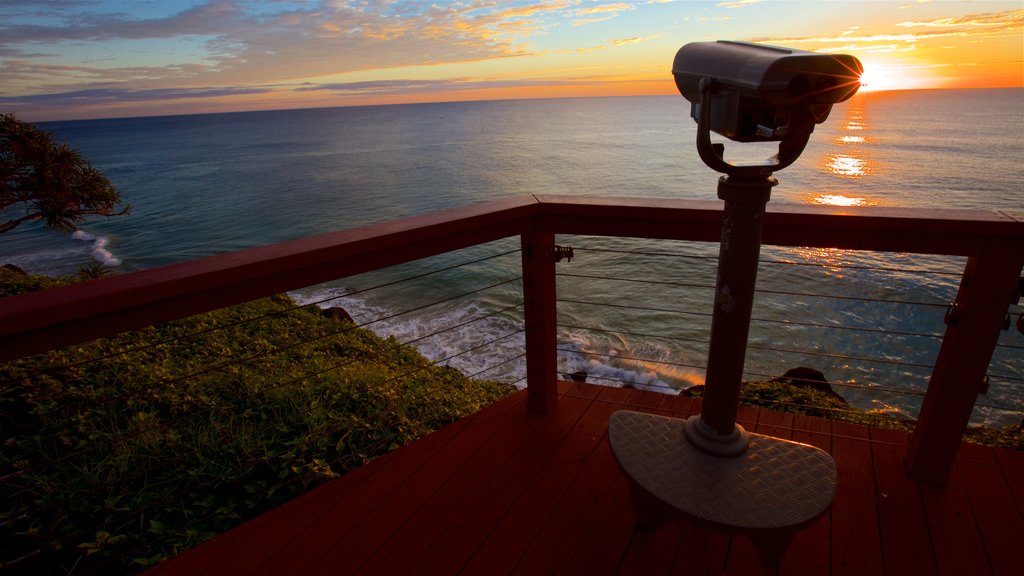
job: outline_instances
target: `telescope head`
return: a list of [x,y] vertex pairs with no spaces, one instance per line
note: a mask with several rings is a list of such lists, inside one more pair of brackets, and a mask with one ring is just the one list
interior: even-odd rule
[[[686,44],[677,52],[673,66],[673,73],[678,90],[691,104],[691,116],[699,124],[698,149],[701,150],[701,133],[711,131],[738,142],[780,142],[780,153],[771,168],[776,171],[791,163],[802,150],[815,124],[824,122],[833,105],[849,98],[857,91],[863,67],[855,57],[848,55],[822,54],[743,42],[719,41]],[[741,167],[708,161],[703,152],[701,156],[713,169],[728,173],[737,172]]]

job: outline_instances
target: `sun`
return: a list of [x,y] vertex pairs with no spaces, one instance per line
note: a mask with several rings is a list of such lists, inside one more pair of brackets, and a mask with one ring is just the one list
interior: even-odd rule
[[884,67],[876,65],[864,64],[864,70],[860,77],[860,91],[879,91],[893,88],[896,83],[889,70]]

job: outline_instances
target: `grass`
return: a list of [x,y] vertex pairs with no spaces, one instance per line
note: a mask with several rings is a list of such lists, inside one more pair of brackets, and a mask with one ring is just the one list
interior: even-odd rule
[[[343,321],[325,317],[318,309],[296,308],[288,297],[277,296],[0,365],[0,430],[5,444],[0,459],[1,560],[30,556],[10,568],[16,573],[131,573],[162,560],[264,512],[325,481],[471,413],[512,392],[510,386],[468,379],[457,371],[432,365],[414,350]],[[70,282],[1,271],[0,296]]]

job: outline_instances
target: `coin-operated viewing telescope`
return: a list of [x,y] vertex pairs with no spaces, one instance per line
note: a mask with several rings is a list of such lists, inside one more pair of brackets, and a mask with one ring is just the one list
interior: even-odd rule
[[[751,537],[761,563],[772,566],[781,558],[795,530],[808,525],[827,511],[838,488],[837,468],[832,456],[816,447],[746,431],[736,421],[754,295],[765,209],[777,179],[771,175],[797,160],[816,124],[824,122],[833,105],[849,98],[858,89],[862,66],[853,56],[819,54],[745,43],[719,41],[687,44],[677,52],[672,70],[680,92],[691,102],[691,116],[698,122],[697,146],[701,159],[712,169],[727,174],[719,178],[718,197],[724,200],[719,260],[701,413],[682,420],[619,410],[609,418],[608,438],[615,459],[629,480],[638,528],[653,528],[678,514]],[[711,143],[711,130],[737,142],[779,142],[777,155],[763,162],[739,165],[724,161],[724,143]]]
[[[698,122],[698,152],[704,162],[717,171],[738,175],[764,176],[788,166],[799,156],[816,124],[824,122],[833,105],[849,98],[857,91],[863,71],[861,63],[853,56],[816,53],[744,42],[718,41],[686,44],[677,52],[673,65],[673,74],[680,93],[691,102],[691,117]],[[710,143],[711,131],[738,142],[759,142],[780,141],[779,154],[773,159],[760,164],[737,166],[723,161],[724,146]]]

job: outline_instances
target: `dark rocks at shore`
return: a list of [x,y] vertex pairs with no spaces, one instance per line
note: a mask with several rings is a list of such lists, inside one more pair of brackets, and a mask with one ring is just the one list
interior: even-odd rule
[[8,263],[0,266],[0,271],[2,271],[23,276],[29,275],[24,270],[17,266],[13,264]]
[[845,399],[833,390],[824,375],[821,371],[806,367],[798,367],[789,370],[781,377],[771,380],[771,382],[777,382],[787,383],[795,387],[802,388],[811,388],[833,397],[842,402],[847,403]]
[[354,324],[355,322],[348,312],[343,308],[339,306],[335,306],[323,310],[323,315],[326,317],[350,322]]
[[[772,379],[768,382],[786,384],[798,388],[811,388],[834,398],[844,404],[849,404],[843,397],[832,389],[823,373],[815,369],[804,367],[789,369],[783,376]],[[680,391],[678,395],[686,397],[703,397],[704,385],[697,385]]]
[[572,382],[586,382],[588,374],[586,371],[581,370],[572,373],[566,374]]

